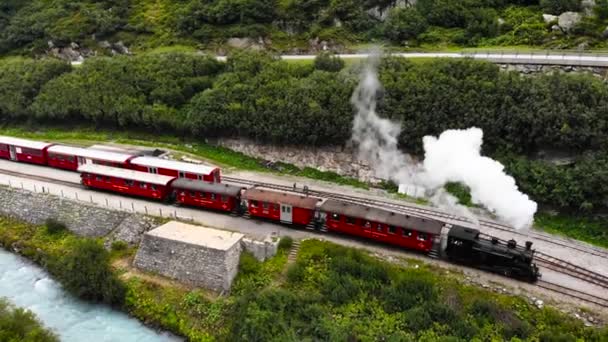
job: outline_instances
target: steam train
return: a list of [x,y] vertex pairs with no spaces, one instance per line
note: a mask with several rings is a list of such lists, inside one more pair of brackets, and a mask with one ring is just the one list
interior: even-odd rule
[[[0,158],[80,172],[81,183],[88,188],[147,198],[152,200],[172,202],[176,204],[241,215],[247,214],[252,218],[272,221],[299,227],[309,227],[325,231],[354,236],[396,246],[410,250],[448,257],[451,261],[529,281],[535,281],[540,275],[534,261],[534,253],[531,242],[526,242],[526,248],[519,247],[512,240],[505,244],[494,238],[488,239],[481,236],[479,230],[457,226],[450,228],[447,235],[443,233],[446,228],[444,222],[414,215],[393,212],[386,209],[327,198],[312,197],[304,194],[273,191],[255,186],[246,188],[221,182],[220,168],[147,156],[131,155],[119,152],[88,148],[82,148],[0,136]],[[442,241],[446,241],[446,248],[441,250]]]

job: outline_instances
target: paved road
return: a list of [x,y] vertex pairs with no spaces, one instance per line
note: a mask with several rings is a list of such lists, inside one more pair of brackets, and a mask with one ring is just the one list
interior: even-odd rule
[[[526,64],[549,65],[574,66],[601,67],[608,67],[608,54],[604,54],[582,53],[578,54],[572,53],[561,53],[552,51],[550,52],[504,52],[445,53],[440,52],[432,53],[394,53],[389,55],[405,58],[470,58],[488,61],[499,64]],[[281,55],[280,57],[285,60],[313,60],[317,55]],[[368,58],[370,54],[364,53],[358,54],[338,54],[343,59],[361,59]],[[218,61],[226,61],[227,56],[217,56]],[[84,61],[71,61],[72,65],[81,65]]]
[[[578,54],[571,53],[541,52],[498,52],[452,53],[445,53],[439,52],[437,53],[394,53],[390,55],[405,58],[470,58],[482,60],[487,60],[495,63],[514,64],[530,64],[553,65],[576,66],[603,67],[608,67],[608,54],[606,55],[584,53]],[[317,55],[282,55],[281,58],[285,60],[313,60]],[[369,54],[362,53],[360,54],[340,54],[339,56],[344,59],[360,59],[369,57]],[[227,57],[221,56],[217,56],[218,60],[225,61]]]

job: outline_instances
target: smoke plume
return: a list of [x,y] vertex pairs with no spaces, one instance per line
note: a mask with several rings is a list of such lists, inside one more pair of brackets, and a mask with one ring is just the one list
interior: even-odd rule
[[401,129],[399,124],[378,116],[376,112],[377,97],[382,89],[376,72],[380,57],[376,54],[371,57],[362,74],[360,82],[352,95],[351,102],[357,111],[353,125],[352,140],[358,147],[359,157],[373,166],[377,177],[391,180],[398,184],[409,184],[424,188],[427,195],[435,204],[463,216],[474,217],[466,207],[457,204],[457,200],[444,190],[443,186],[448,182],[460,182],[470,188],[473,203],[482,205],[504,221],[519,229],[530,226],[537,208],[536,203],[519,191],[513,178],[505,173],[502,164],[480,154],[483,135],[482,130],[474,127],[466,130],[447,130],[438,137],[427,136],[423,138],[425,159],[420,165],[398,149],[398,139]]

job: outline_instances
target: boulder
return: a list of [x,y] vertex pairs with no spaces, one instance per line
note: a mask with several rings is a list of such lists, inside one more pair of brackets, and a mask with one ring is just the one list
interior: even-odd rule
[[543,20],[548,24],[554,22],[558,20],[558,16],[553,15],[549,14],[542,14]]
[[575,12],[563,12],[558,18],[558,25],[566,32],[568,32],[578,24],[582,18],[582,14]]
[[593,15],[593,8],[594,8],[596,4],[595,0],[582,0],[581,2],[581,6],[585,15],[589,16]]
[[556,24],[554,24],[553,26],[552,24],[551,30],[554,32],[562,32],[562,30],[560,26]]
[[251,45],[253,43],[252,42],[250,38],[229,38],[227,41],[227,45],[234,48],[245,48]]

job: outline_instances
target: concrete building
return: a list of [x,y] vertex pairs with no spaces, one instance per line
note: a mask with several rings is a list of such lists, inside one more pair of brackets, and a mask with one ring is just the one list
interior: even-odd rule
[[171,221],[146,233],[134,260],[134,265],[143,270],[160,274],[170,278],[178,280],[190,285],[202,287],[219,292],[225,292],[229,291],[233,280],[237,273],[243,234],[187,224],[175,221]]

